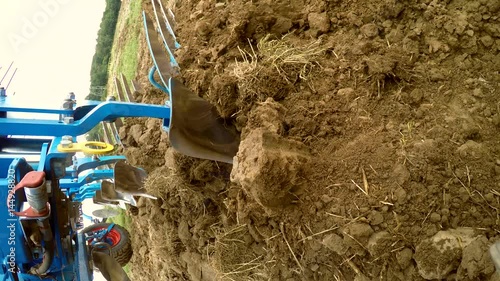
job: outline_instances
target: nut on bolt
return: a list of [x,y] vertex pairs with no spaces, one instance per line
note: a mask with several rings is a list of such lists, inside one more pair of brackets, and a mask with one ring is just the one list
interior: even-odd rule
[[74,118],[72,117],[64,117],[63,119],[63,123],[67,124],[71,124],[74,123]]
[[74,92],[69,92],[66,99],[69,100],[75,100],[76,98],[76,96]]
[[73,109],[74,101],[70,99],[65,99],[63,102],[62,108],[67,110],[68,108],[69,110]]
[[67,148],[68,148],[72,147],[73,141],[73,140],[72,136],[66,135],[64,136],[63,136],[60,143],[62,147]]

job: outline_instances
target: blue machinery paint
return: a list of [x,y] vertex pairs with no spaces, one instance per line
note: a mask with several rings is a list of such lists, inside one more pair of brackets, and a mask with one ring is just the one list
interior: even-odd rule
[[[101,121],[111,121],[120,117],[147,117],[163,119],[163,128],[168,132],[171,118],[171,108],[166,106],[118,102],[93,103],[72,109],[51,109],[20,107],[9,104],[9,96],[3,93],[0,99],[0,200],[6,201],[10,190],[31,170],[44,171],[50,186],[50,196],[51,214],[48,218],[55,243],[54,255],[47,277],[57,280],[92,280],[92,271],[88,265],[88,254],[84,236],[80,234],[70,224],[63,226],[68,229],[69,237],[62,237],[60,227],[63,220],[56,211],[61,202],[53,195],[59,191],[68,199],[64,201],[80,202],[87,198],[92,198],[96,190],[100,189],[100,180],[113,178],[113,171],[109,169],[94,169],[99,166],[112,164],[126,158],[122,156],[104,156],[97,159],[89,157],[74,158],[74,153],[61,153],[56,149],[63,136],[77,137],[86,133]],[[42,262],[42,253],[32,252],[28,244],[30,243],[23,225],[25,218],[13,215],[10,211],[20,211],[26,199],[22,192],[16,192],[12,209],[4,208],[0,213],[0,255],[1,259],[0,280],[41,280],[37,275],[28,274],[31,267]],[[55,115],[51,120],[42,120],[15,118],[10,118],[11,113],[29,113]],[[37,160],[28,160],[34,156]]]
[[[43,278],[55,280],[76,280],[83,281],[92,280],[92,270],[89,264],[89,255],[85,236],[78,232],[79,224],[76,220],[82,217],[80,202],[87,198],[92,198],[97,190],[101,189],[100,180],[112,179],[115,173],[110,169],[95,169],[100,166],[111,165],[126,158],[122,156],[76,157],[75,153],[62,153],[56,147],[68,136],[74,138],[83,135],[103,121],[111,121],[123,117],[147,117],[163,119],[162,129],[169,132],[171,126],[172,110],[168,101],[163,105],[154,105],[111,101],[103,102],[92,101],[74,108],[74,94],[69,95],[61,109],[34,108],[10,104],[9,96],[4,88],[0,88],[0,200],[6,201],[11,190],[31,171],[43,172],[45,176],[45,185],[48,189],[48,202],[50,206],[50,212],[47,216],[32,218],[15,215],[11,212],[18,212],[27,210],[26,187],[16,191],[9,206],[0,211],[0,280],[40,280],[42,276],[38,276],[29,270],[42,263],[50,267]],[[159,2],[162,19],[154,6],[157,24],[166,28],[157,30],[162,37],[169,63],[160,65],[174,72],[179,67],[172,51],[180,47],[164,9]],[[157,82],[154,77],[159,68],[147,35],[147,41],[154,63],[148,76],[152,85],[167,93],[171,101],[171,77],[160,75],[161,81]],[[51,251],[52,242],[46,242],[44,234],[48,228],[41,228],[42,238],[27,237],[35,232],[29,228],[34,225],[38,228],[37,221],[49,224],[54,246]],[[43,114],[55,117],[41,120],[14,117],[17,113],[28,114]],[[44,252],[51,252],[51,263],[42,262]],[[148,32],[145,13],[143,15],[146,32]],[[171,19],[173,14],[168,10]]]

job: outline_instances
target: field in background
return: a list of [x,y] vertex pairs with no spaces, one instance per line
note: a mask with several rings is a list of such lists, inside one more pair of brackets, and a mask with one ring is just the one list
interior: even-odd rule
[[[136,72],[138,60],[137,54],[139,45],[138,38],[142,26],[141,6],[143,1],[131,1],[127,0],[122,2],[122,5],[119,13],[115,36],[111,53],[110,64],[108,70],[108,74],[107,91],[108,95],[115,94],[116,92],[113,81],[114,77],[118,76],[122,73],[126,76],[127,80],[134,79]],[[127,216],[125,210],[119,209],[121,213],[117,216],[106,220],[111,223],[115,223],[124,227],[129,230],[130,228],[131,218]]]
[[132,219],[128,216],[126,214],[125,210],[121,209],[117,209],[120,211],[120,214],[114,217],[110,218],[107,219],[107,222],[110,223],[114,223],[120,225],[124,227],[128,230],[130,230],[131,220]]
[[113,78],[123,73],[129,81],[135,78],[138,61],[138,54],[139,42],[138,40],[139,34],[142,28],[142,20],[141,11],[142,1],[132,1],[126,0],[122,2],[121,10],[118,17],[118,21],[111,54],[110,63],[108,70],[108,78],[107,89],[108,95],[115,92],[114,87]]

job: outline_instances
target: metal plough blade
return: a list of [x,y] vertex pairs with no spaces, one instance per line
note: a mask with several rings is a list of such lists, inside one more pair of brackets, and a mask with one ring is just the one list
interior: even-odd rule
[[127,84],[127,79],[125,75],[122,72],[121,77],[123,86],[125,93],[125,98],[127,99],[123,100],[129,102],[134,102],[134,100],[132,92],[128,83]]
[[[165,128],[168,132],[170,142],[173,148],[185,155],[198,158],[231,163],[238,150],[240,141],[239,134],[233,126],[226,123],[218,114],[214,106],[187,88],[175,77],[179,75],[179,67],[173,56],[172,50],[177,47],[171,28],[174,21],[171,11],[167,13],[162,6],[158,6],[153,0],[153,8],[156,19],[156,25],[160,27],[156,30],[154,24],[147,14],[143,12],[144,21],[148,43],[154,64],[150,72],[150,82],[158,88],[169,94],[171,113],[170,124]],[[160,78],[161,84],[154,79],[155,72]],[[164,47],[160,46],[162,40]]]
[[214,106],[191,91],[181,83],[175,79],[171,79],[171,87],[172,93],[171,98],[172,110],[171,125],[169,133],[169,139],[173,148],[186,155],[198,158],[206,159],[228,163],[233,163],[233,158],[239,149],[240,137],[234,126],[225,123],[223,119],[219,116]]
[[[169,93],[170,93],[168,79],[177,76],[179,73],[179,68],[177,63],[170,51],[168,56],[165,56],[164,48],[163,48],[158,40],[156,29],[153,23],[147,14],[143,11],[143,16],[147,42],[154,64],[154,65],[150,72],[150,80],[153,85],[158,88]],[[161,81],[161,84],[155,81],[153,76],[155,72],[161,73],[160,77]],[[166,40],[162,37],[162,41],[166,42]]]
[[[173,31],[176,29],[176,25],[175,16],[170,8],[167,9],[167,12],[165,12],[165,10],[160,0],[158,0],[162,13],[165,19],[169,25],[171,30]],[[175,33],[174,36],[175,38]]]
[[145,197],[153,199],[157,198],[147,193],[144,187],[144,182],[147,176],[146,172],[143,170],[128,164],[124,160],[116,162],[114,169],[114,189],[119,193]]
[[[179,48],[180,46],[176,40],[175,33],[170,21],[167,17],[160,0],[152,1],[153,5],[153,9],[157,24],[159,33],[162,38],[166,48],[173,61],[175,61],[174,54],[173,56],[173,51]],[[159,9],[157,6],[156,1],[159,5]],[[161,15],[159,14],[161,11]]]

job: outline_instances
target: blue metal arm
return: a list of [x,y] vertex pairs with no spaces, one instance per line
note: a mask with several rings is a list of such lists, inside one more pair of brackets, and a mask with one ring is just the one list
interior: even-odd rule
[[21,107],[10,105],[0,106],[0,111],[12,112],[33,113],[54,114],[62,114],[69,115],[73,113],[73,110],[65,109],[51,109],[35,108]]
[[85,234],[81,233],[77,233],[77,250],[76,260],[75,264],[77,265],[76,269],[77,273],[77,280],[82,281],[91,281],[93,278],[93,273],[91,268],[89,268],[88,258],[90,253],[88,251],[86,243]]
[[101,183],[99,182],[96,182],[92,183],[81,186],[77,193],[70,193],[69,195],[75,194],[75,199],[74,197],[72,201],[81,202],[86,199],[91,199],[95,195],[95,191],[100,190],[101,190]]
[[86,170],[90,169],[94,169],[100,166],[105,165],[109,165],[114,164],[118,161],[122,160],[126,160],[126,157],[123,155],[113,155],[109,156],[101,156],[98,161],[90,157],[78,158],[78,166],[77,171],[79,174]]
[[82,186],[86,184],[94,181],[113,178],[114,173],[112,169],[106,169],[102,170],[94,170],[85,172],[78,176],[78,180],[69,179],[65,178],[60,180],[60,187],[64,189],[68,189],[72,190],[75,189],[77,190]]
[[169,93],[170,91],[171,90],[162,85],[155,80],[154,75],[157,69],[155,65],[153,66],[152,66],[149,72],[148,78],[151,84],[155,87],[162,91]]
[[[103,102],[95,107],[79,120],[69,124],[62,123],[54,120],[41,120],[10,118],[0,118],[0,135],[19,135],[42,136],[48,135],[59,136],[70,135],[72,136],[83,135],[97,125],[100,121],[112,120],[121,117],[144,117],[159,118],[164,119],[163,126],[170,127],[171,112],[171,108],[166,106],[119,102]],[[7,111],[0,107],[0,111]]]

